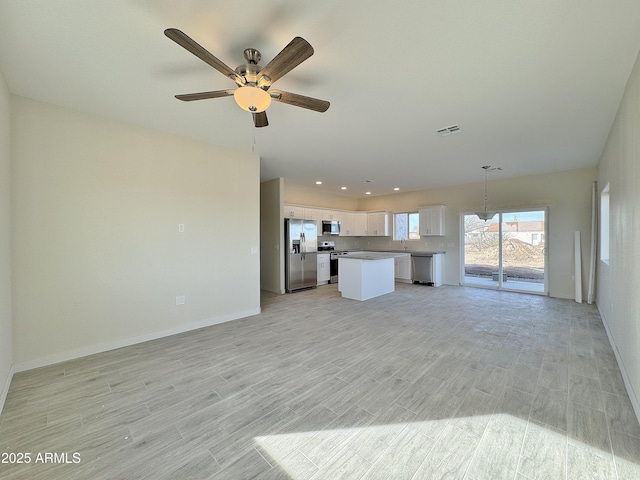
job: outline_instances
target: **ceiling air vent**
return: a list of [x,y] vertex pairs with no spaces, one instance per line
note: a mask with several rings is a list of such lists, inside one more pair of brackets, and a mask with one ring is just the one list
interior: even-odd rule
[[447,136],[452,134],[461,132],[459,125],[454,125],[450,126],[438,129],[434,132],[440,136]]

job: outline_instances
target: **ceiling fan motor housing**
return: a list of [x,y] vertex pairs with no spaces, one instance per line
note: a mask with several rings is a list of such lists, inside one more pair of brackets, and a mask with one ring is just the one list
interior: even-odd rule
[[236,67],[235,72],[239,75],[245,79],[245,83],[243,84],[238,81],[235,82],[241,86],[248,85],[252,86],[256,86],[265,90],[269,88],[271,83],[269,78],[265,76],[258,78],[261,67],[256,64],[252,63],[246,63],[248,64],[243,64]]
[[248,48],[244,50],[244,56],[248,63],[253,64],[257,64],[260,62],[261,58],[261,54],[257,49],[253,48]]

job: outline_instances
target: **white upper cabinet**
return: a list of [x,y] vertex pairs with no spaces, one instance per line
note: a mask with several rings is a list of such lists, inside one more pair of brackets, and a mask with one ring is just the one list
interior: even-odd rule
[[354,212],[355,224],[355,236],[367,236],[367,212]]
[[[359,212],[322,209],[323,208],[284,204],[284,217],[314,220],[318,223],[318,235],[322,234],[321,221],[339,221],[341,225],[340,236],[391,236],[393,227],[393,213],[389,211]],[[441,205],[419,207],[419,235],[424,236],[445,236],[445,206]]]
[[331,221],[340,221],[341,219],[342,212],[337,211],[333,210],[323,210],[323,215],[322,220]]
[[391,218],[391,212],[381,211],[383,212],[367,212],[367,236],[390,236]]
[[446,207],[442,205],[435,206],[419,207],[418,211],[419,213],[419,234],[422,236],[445,236],[445,211]]
[[294,205],[289,205],[285,204],[283,212],[284,214],[284,218],[295,218],[304,219],[305,215],[305,207]]
[[355,214],[351,212],[341,212],[340,219],[340,236],[356,236],[355,219]]
[[306,220],[313,220],[317,221],[318,231],[320,235],[322,230],[321,226],[323,214],[323,210],[316,208],[305,207],[305,211],[304,215]]
[[284,218],[293,218],[309,220],[315,220],[320,230],[323,215],[323,210],[319,208],[307,207],[295,205],[285,204],[283,210]]

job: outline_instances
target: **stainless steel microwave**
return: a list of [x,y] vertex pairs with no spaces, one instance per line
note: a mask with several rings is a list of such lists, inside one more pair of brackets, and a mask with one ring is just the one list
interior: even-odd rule
[[329,221],[323,220],[322,223],[322,235],[339,235],[340,233],[340,222],[338,221]]

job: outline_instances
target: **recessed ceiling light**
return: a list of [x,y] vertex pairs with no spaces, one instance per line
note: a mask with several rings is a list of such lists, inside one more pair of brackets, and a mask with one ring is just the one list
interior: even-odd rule
[[371,193],[372,192],[369,191],[365,192],[366,195],[370,195]]
[[316,181],[315,184],[317,185],[321,185],[322,183],[322,181]]
[[346,186],[342,186],[341,188],[342,190],[346,190],[348,188]]
[[398,187],[394,187],[393,189],[394,191],[398,191],[401,189]]

